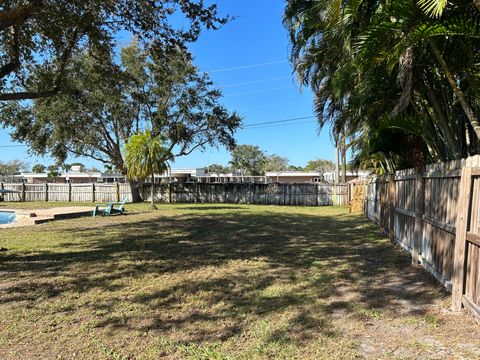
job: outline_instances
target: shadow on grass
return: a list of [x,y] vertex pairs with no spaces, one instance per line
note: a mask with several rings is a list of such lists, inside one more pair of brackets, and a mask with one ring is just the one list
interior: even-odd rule
[[[271,342],[286,337],[303,341],[320,333],[334,337],[336,332],[329,319],[337,313],[347,316],[357,314],[359,308],[421,315],[434,298],[445,295],[423,271],[409,267],[409,257],[378,236],[373,227],[362,218],[343,215],[334,217],[309,215],[299,213],[287,214],[276,211],[246,212],[234,206],[199,208],[205,210],[226,210],[218,214],[188,214],[171,217],[158,217],[142,221],[107,225],[98,229],[75,227],[70,230],[77,241],[61,242],[62,252],[16,253],[0,255],[0,270],[10,282],[1,289],[0,304],[25,301],[30,305],[62,296],[81,295],[97,290],[111,295],[89,304],[93,312],[106,311],[96,326],[114,329],[122,328],[144,331],[164,331],[182,328],[189,334],[188,341],[224,340],[245,330],[245,317],[261,318],[291,311],[287,327],[275,331],[270,337]],[[144,311],[130,315],[115,309],[121,306],[140,306]],[[165,276],[174,277],[176,281],[148,286],[152,278]],[[129,294],[129,281],[140,281],[145,278],[144,288]],[[357,296],[355,307],[345,296],[346,292]],[[198,208],[183,207],[186,211]]]

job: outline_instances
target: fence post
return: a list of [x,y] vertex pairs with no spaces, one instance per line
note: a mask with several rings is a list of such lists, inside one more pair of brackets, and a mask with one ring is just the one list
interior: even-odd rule
[[116,182],[115,185],[115,200],[116,202],[120,202],[120,187],[118,182]]
[[384,204],[384,198],[383,183],[384,179],[382,175],[377,182],[377,190],[378,190],[380,194],[379,202],[378,221],[379,226],[382,228],[383,228],[383,224]]
[[421,251],[421,247],[423,234],[423,223],[424,201],[424,181],[422,171],[417,171],[415,179],[415,216],[414,235],[414,239],[412,253],[412,265],[418,265],[419,261],[419,256]]
[[46,181],[45,186],[45,190],[44,197],[46,202],[50,201],[49,200],[48,191],[48,184]]
[[332,205],[334,206],[337,205],[336,197],[337,189],[337,185],[335,182],[333,185]]
[[373,222],[376,223],[378,216],[378,208],[377,204],[378,200],[378,185],[377,187],[378,181],[378,177],[376,177],[374,182],[373,183],[374,198],[373,199]]
[[95,192],[95,183],[92,183],[92,202],[95,202],[96,195]]
[[72,185],[70,181],[68,184],[68,202],[72,202]]
[[347,187],[347,204],[345,205],[350,205],[350,204],[352,200],[353,187],[353,183],[346,183],[348,184]]
[[390,174],[389,189],[389,237],[391,242],[395,242],[395,200],[396,202],[395,195],[395,174],[393,173],[394,174]]
[[462,301],[465,272],[465,258],[466,236],[468,221],[468,216],[470,205],[470,196],[472,177],[472,167],[463,167],[462,170],[459,191],[459,197],[457,207],[457,214],[455,240],[454,261],[452,279],[452,310],[456,311],[460,311],[462,307]]
[[26,186],[24,182],[22,182],[21,197],[21,201],[24,202],[26,201]]

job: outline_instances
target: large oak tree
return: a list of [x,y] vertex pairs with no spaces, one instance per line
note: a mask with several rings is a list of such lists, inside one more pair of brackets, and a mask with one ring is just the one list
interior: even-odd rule
[[[120,170],[123,174],[127,174],[123,150],[125,144],[132,135],[149,129],[155,137],[160,137],[168,155],[161,161],[165,162],[175,157],[187,155],[196,149],[220,144],[232,149],[235,143],[233,134],[242,121],[236,113],[231,113],[220,104],[221,94],[206,74],[200,72],[193,63],[189,52],[176,44],[157,40],[146,48],[136,41],[122,50],[119,63],[104,54],[78,53],[72,59],[63,80],[66,91],[51,97],[38,99],[27,105],[12,101],[4,104],[4,110],[0,115],[0,121],[13,128],[12,139],[28,143],[33,151],[40,155],[47,154],[53,155],[61,163],[70,155],[89,157]],[[133,185],[134,200],[139,200],[139,193]]]
[[[135,35],[142,41],[161,38],[164,42],[182,46],[187,42],[195,41],[203,28],[214,29],[228,21],[228,18],[218,16],[216,5],[205,6],[202,0],[12,0],[1,0],[0,5],[0,101],[30,99],[51,96],[63,90],[63,79],[67,72],[73,70],[69,65],[75,53],[85,49],[97,53],[112,55],[116,49],[116,41],[121,34],[129,33]],[[181,27],[173,25],[180,23]]]

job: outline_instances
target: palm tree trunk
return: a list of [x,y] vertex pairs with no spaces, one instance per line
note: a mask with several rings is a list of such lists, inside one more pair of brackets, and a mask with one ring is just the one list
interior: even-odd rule
[[337,139],[336,146],[336,158],[335,169],[335,173],[334,182],[337,183],[339,182],[339,150],[339,143]]
[[155,206],[154,196],[155,196],[154,186],[155,184],[154,180],[155,180],[154,176],[154,172],[152,172],[151,177],[151,207],[154,208]]
[[436,119],[431,118],[439,127],[444,138],[447,143],[448,151],[452,153],[455,160],[461,158],[461,151],[460,146],[453,133],[449,125],[447,117],[444,112],[441,105],[439,100],[435,92],[428,81],[425,78],[422,86],[426,91],[426,95],[429,100],[436,115]]
[[480,121],[475,115],[473,110],[468,103],[465,96],[463,92],[458,85],[455,79],[437,46],[436,42],[432,39],[430,39],[429,42],[432,49],[435,55],[443,70],[446,77],[459,101],[463,110],[464,111],[478,138],[480,139]]
[[342,168],[342,183],[346,183],[346,169],[347,165],[346,158],[346,152],[345,135],[342,136],[341,149]]

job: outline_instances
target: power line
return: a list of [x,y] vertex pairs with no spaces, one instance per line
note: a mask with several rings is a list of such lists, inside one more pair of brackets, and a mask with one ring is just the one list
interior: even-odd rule
[[279,60],[277,61],[276,61],[261,63],[246,65],[238,66],[234,67],[217,69],[209,71],[207,72],[210,73],[215,73],[231,71],[247,69],[272,65],[276,64],[287,63],[287,60]]
[[280,80],[289,79],[291,79],[291,76],[284,76],[280,77],[270,78],[266,79],[253,81],[245,82],[234,83],[232,84],[220,85],[221,88],[224,88],[242,86],[247,85],[264,83],[269,82]]
[[25,147],[28,145],[0,145],[0,148],[6,148],[21,147]]
[[243,126],[244,128],[257,126],[260,125],[264,125],[281,123],[292,122],[302,120],[311,119],[317,117],[313,115],[310,116],[300,117],[295,118],[291,118],[279,120],[276,120],[264,122],[255,123],[247,124]]
[[313,124],[318,122],[315,120],[306,120],[308,121],[303,121],[287,123],[276,124],[264,125],[260,126],[248,127],[240,130],[253,130],[265,128],[279,127],[284,126],[298,125],[307,124]]

